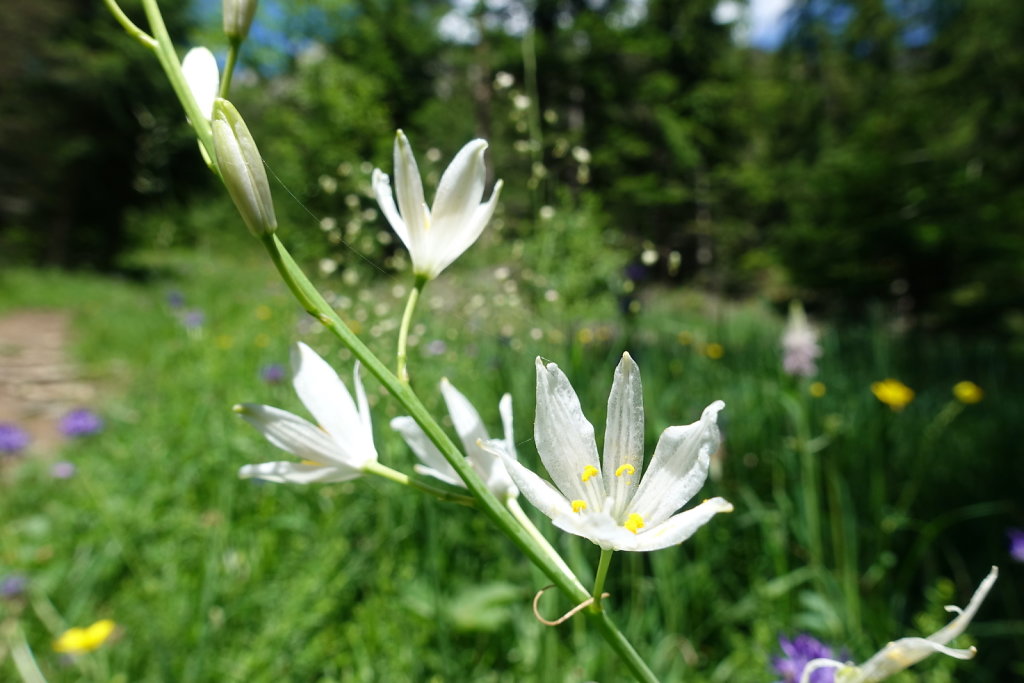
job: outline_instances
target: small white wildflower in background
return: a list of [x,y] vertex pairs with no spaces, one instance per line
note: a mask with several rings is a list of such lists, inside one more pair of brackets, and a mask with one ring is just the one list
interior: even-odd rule
[[331,367],[308,346],[299,342],[292,352],[293,386],[300,399],[317,421],[317,425],[286,411],[266,405],[246,404],[235,406],[235,411],[256,428],[274,445],[298,457],[300,461],[269,462],[241,467],[239,473],[240,478],[253,478],[282,483],[338,482],[352,479],[362,475],[364,466],[378,459],[373,440],[369,408],[357,365],[354,371],[355,402],[342,381]]
[[394,148],[395,190],[393,194],[389,177],[378,169],[374,169],[372,179],[374,191],[381,210],[410,253],[415,274],[429,280],[436,277],[477,240],[494,213],[503,182],[498,180],[487,203],[481,203],[485,179],[484,153],[487,147],[486,141],[479,139],[467,143],[458,153],[441,177],[432,207],[428,208],[425,202],[420,174],[409,144],[403,132],[399,130],[396,135]]
[[783,357],[783,368],[786,373],[794,376],[811,377],[817,373],[816,359],[822,355],[822,350],[818,342],[818,332],[809,324],[802,305],[797,300],[790,303],[788,322],[782,337]]
[[504,71],[500,71],[495,74],[494,81],[494,87],[499,90],[503,90],[512,87],[515,83],[515,78],[511,73]]
[[556,486],[552,486],[499,448],[491,449],[503,459],[510,475],[525,497],[564,531],[587,538],[605,550],[653,551],[685,541],[716,514],[733,510],[731,503],[716,497],[682,513],[672,514],[695,495],[707,479],[711,454],[718,449],[719,435],[715,420],[724,403],[717,400],[705,409],[698,423],[667,428],[662,434],[642,480],[644,424],[641,380],[638,367],[627,353],[617,367],[609,399],[603,457],[599,462],[593,426],[587,421],[569,380],[555,364],[547,364],[537,358],[537,412],[535,424],[535,440],[540,457]]
[[531,98],[523,94],[516,94],[513,98],[513,105],[516,109],[521,111],[529,108],[531,104]]

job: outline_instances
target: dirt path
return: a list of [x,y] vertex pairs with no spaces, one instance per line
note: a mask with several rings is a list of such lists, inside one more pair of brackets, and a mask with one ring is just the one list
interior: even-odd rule
[[58,427],[59,419],[72,408],[89,406],[97,392],[92,385],[82,380],[69,354],[70,316],[66,311],[22,310],[0,316],[0,422],[14,423],[31,434],[32,440],[27,452],[45,452],[53,449],[62,439]]

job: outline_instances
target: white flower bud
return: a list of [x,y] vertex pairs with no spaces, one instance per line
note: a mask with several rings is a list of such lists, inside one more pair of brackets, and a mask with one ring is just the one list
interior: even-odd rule
[[223,0],[222,8],[223,18],[223,29],[226,36],[232,40],[243,40],[247,37],[257,6],[257,0]]
[[258,237],[276,230],[277,223],[268,181],[261,157],[254,141],[242,118],[236,109],[229,101],[218,98],[214,103],[212,123],[213,138],[217,164],[224,183],[238,210],[252,233]]

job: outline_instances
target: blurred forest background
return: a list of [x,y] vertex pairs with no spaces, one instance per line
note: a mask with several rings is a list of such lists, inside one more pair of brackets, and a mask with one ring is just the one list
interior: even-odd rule
[[[1024,3],[1017,0],[793,0],[765,36],[745,2],[730,0],[262,0],[230,92],[266,159],[283,241],[316,277],[346,320],[387,359],[408,284],[408,256],[377,210],[368,181],[375,165],[390,173],[395,128],[408,133],[429,195],[453,154],[472,136],[489,140],[488,171],[506,183],[498,213],[479,243],[428,288],[411,343],[416,389],[442,411],[434,386],[444,374],[473,400],[493,430],[499,394],[513,392],[521,459],[532,463],[533,357],[540,354],[566,369],[600,435],[614,362],[628,348],[644,372],[648,452],[663,427],[692,421],[712,399],[723,398],[724,448],[704,495],[725,495],[738,509],[677,549],[616,559],[609,582],[624,629],[665,680],[770,682],[778,636],[809,632],[860,661],[897,636],[932,633],[996,563],[1003,571],[970,636],[981,652],[973,663],[933,658],[897,681],[1005,681],[1024,676],[1024,566],[1008,555],[1007,530],[1024,525],[1021,405],[1024,394]],[[29,576],[25,603],[0,602],[0,636],[22,631],[51,680],[268,680],[620,680],[623,672],[581,624],[543,630],[529,613],[528,601],[543,582],[482,519],[374,482],[318,487],[252,486],[233,477],[237,465],[271,459],[272,448],[229,413],[231,403],[250,400],[301,409],[281,375],[291,342],[309,340],[348,378],[349,355],[304,321],[208,169],[155,58],[124,34],[100,0],[5,0],[0,49],[0,312],[45,306],[75,312],[75,358],[100,381],[105,432],[60,447],[78,469],[70,482],[49,473],[50,456],[0,459],[0,572]],[[801,299],[821,332],[820,374],[798,379],[782,372],[779,344],[787,305]],[[225,58],[219,0],[162,4],[171,35],[182,49],[203,44]],[[47,651],[62,627],[116,618],[122,642],[70,665]],[[410,470],[412,457],[386,426],[397,408],[371,385],[381,460]],[[557,545],[585,578],[596,560],[591,544],[557,535]],[[917,391],[901,406],[873,396],[869,386],[896,377]],[[949,388],[967,379],[984,391],[967,400]],[[124,10],[144,26],[138,1]],[[0,679],[17,675],[2,659]]]
[[[578,215],[601,240],[580,239],[577,248],[600,250],[605,241],[619,245],[636,260],[646,251],[643,279],[691,282],[727,295],[799,296],[831,313],[860,314],[872,302],[921,324],[1024,334],[1024,234],[1018,227],[1024,212],[1022,136],[1024,53],[1017,45],[1024,7],[1010,0],[808,0],[795,2],[780,20],[777,46],[763,50],[744,41],[742,5],[714,0],[623,2],[617,0],[472,3],[326,0],[322,2],[263,3],[233,96],[253,129],[272,171],[296,201],[277,201],[285,223],[296,227],[309,257],[340,241],[336,230],[312,231],[308,214],[334,218],[339,232],[367,199],[358,192],[361,163],[385,164],[394,128],[403,127],[415,145],[451,152],[472,135],[490,140],[493,166],[502,176],[527,175],[529,182],[509,185],[503,206],[510,235],[527,240],[548,229],[537,217],[544,206]],[[0,260],[117,270],[122,255],[140,246],[188,245],[224,225],[231,213],[210,177],[195,165],[194,145],[155,63],[126,37],[99,2],[12,0],[2,32],[0,135]],[[218,2],[168,6],[170,29],[184,43],[218,45]],[[342,265],[355,257],[338,248]]]

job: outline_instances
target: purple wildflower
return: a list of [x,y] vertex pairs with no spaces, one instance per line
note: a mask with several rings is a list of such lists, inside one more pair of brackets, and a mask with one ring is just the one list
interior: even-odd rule
[[50,471],[51,477],[58,479],[70,479],[76,474],[76,467],[73,463],[65,461],[60,461],[52,464]]
[[16,425],[9,423],[0,423],[0,454],[10,455],[14,455],[25,449],[28,445],[31,439],[28,433]]
[[88,409],[80,408],[72,411],[68,413],[61,419],[59,427],[61,433],[70,438],[85,436],[97,433],[103,429],[103,420],[97,415]]
[[788,322],[781,341],[783,349],[783,371],[792,376],[813,377],[818,371],[816,361],[822,354],[822,350],[818,342],[818,333],[808,322],[802,305],[795,300],[790,306]]
[[1010,555],[1015,561],[1024,562],[1024,530],[1015,528],[1006,530],[1010,541]]
[[424,348],[424,355],[430,357],[443,355],[447,350],[448,347],[445,341],[438,339],[434,339],[426,344]]
[[[804,669],[809,661],[819,658],[836,659],[831,648],[809,635],[800,633],[791,640],[780,635],[779,642],[783,656],[773,658],[772,664],[774,671],[783,677],[779,683],[799,683]],[[834,683],[834,669],[819,669],[810,675],[810,683]]]
[[27,577],[21,574],[11,574],[4,577],[0,582],[0,598],[9,599],[14,599],[23,595],[27,587],[28,581]]
[[172,290],[167,293],[166,300],[169,307],[177,309],[183,307],[185,302],[184,296],[180,291]]
[[194,309],[185,313],[182,319],[183,324],[189,330],[201,328],[205,322],[205,314],[202,310]]
[[279,383],[285,379],[286,373],[285,369],[281,364],[271,363],[263,366],[260,370],[260,375],[262,380],[270,384],[275,384]]

